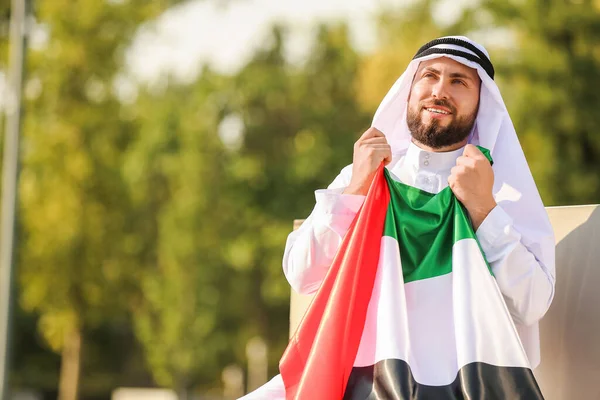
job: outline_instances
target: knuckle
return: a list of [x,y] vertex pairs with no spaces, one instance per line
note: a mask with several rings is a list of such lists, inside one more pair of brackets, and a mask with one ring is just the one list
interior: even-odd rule
[[373,135],[378,136],[383,136],[383,133],[376,128],[375,127],[371,127],[369,130],[371,131]]
[[365,132],[365,136],[370,138],[372,137],[376,137],[377,135],[377,130],[375,128],[371,127]]

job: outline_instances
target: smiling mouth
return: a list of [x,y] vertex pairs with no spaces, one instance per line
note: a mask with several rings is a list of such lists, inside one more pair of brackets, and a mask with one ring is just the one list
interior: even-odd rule
[[437,108],[425,107],[424,109],[429,112],[431,113],[443,115],[451,115],[451,112]]

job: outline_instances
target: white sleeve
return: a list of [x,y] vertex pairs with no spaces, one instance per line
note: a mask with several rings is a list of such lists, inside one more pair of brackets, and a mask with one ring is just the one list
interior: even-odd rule
[[512,219],[500,206],[496,206],[486,218],[477,230],[476,234],[487,260],[491,267],[509,310],[515,322],[527,326],[534,324],[541,319],[548,309],[554,294],[554,279],[547,269],[522,242],[522,235],[514,228]]
[[283,269],[286,277],[292,288],[300,294],[309,294],[317,291],[327,272],[338,249],[353,220],[364,202],[365,196],[357,195],[341,194],[350,182],[352,165],[345,167],[327,189],[323,189],[315,191],[316,204],[311,214],[298,229],[288,236],[283,261]]

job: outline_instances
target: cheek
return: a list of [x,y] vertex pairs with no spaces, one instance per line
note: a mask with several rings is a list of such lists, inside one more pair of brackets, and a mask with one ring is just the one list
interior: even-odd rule
[[[420,82],[415,83],[411,91],[411,98],[415,98],[419,100],[423,99],[428,91],[428,87],[427,86],[423,81],[418,81]],[[429,90],[429,94],[431,92],[430,88]]]
[[408,105],[408,110],[411,111],[417,111],[418,107],[418,101],[415,96],[411,94],[411,97],[409,98]]
[[409,99],[408,104],[409,109],[414,110],[416,111],[418,108],[419,102],[425,98],[424,93],[424,89],[421,84],[420,86],[417,82],[417,84],[415,84],[411,90]]
[[467,116],[467,115],[471,115],[477,112],[478,98],[474,98],[474,96],[470,94],[466,94],[468,95],[461,96],[458,103],[460,108],[460,114]]

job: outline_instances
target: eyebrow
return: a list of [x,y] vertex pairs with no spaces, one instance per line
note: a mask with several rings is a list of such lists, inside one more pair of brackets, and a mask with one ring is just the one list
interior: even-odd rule
[[[473,78],[465,74],[459,72],[455,72],[450,74],[450,78],[460,78],[467,79],[473,81]],[[432,67],[425,67],[424,70],[431,72],[435,73],[433,74],[441,75],[440,71]]]

